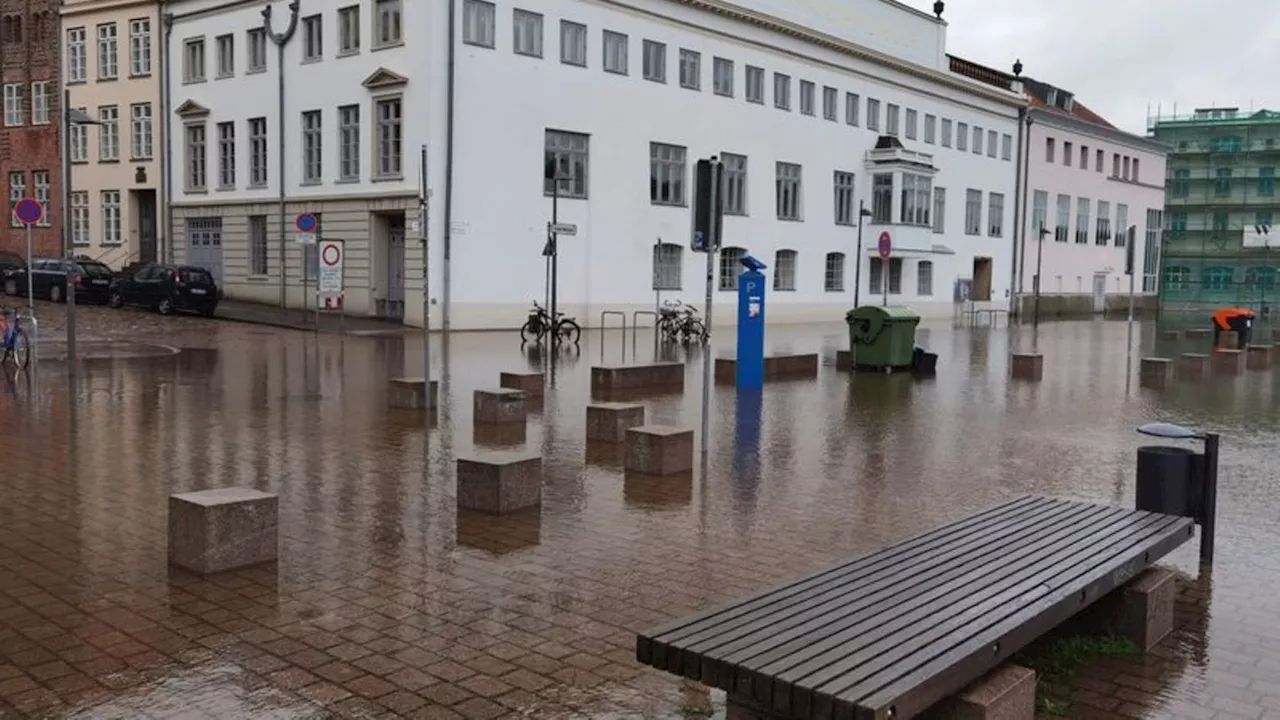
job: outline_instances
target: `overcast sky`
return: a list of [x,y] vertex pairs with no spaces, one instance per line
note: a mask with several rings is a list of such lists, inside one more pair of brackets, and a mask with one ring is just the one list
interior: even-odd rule
[[[948,52],[1009,72],[1015,59],[1022,58],[1024,74],[1075,93],[1078,99],[1117,126],[1133,132],[1143,133],[1148,104],[1170,115],[1176,102],[1179,115],[1209,105],[1280,109],[1280,44],[1280,3],[1276,0],[947,0],[943,17],[948,23]],[[932,13],[933,0],[902,0],[913,7]]]

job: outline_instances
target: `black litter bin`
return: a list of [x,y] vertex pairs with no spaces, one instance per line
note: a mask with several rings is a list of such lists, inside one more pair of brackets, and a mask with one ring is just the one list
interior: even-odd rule
[[1185,448],[1169,446],[1145,446],[1138,449],[1137,460],[1135,509],[1145,511],[1199,519],[1202,515],[1201,503],[1205,466],[1203,454]]
[[938,358],[937,354],[928,352],[919,347],[915,347],[913,351],[911,370],[913,374],[920,376],[934,376],[936,373],[936,367]]

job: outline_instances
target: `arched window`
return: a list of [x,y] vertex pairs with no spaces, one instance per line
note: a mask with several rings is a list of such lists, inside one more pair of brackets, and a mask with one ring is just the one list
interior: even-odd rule
[[1203,286],[1203,290],[1228,290],[1232,288],[1233,282],[1233,272],[1232,268],[1226,267],[1209,267],[1202,270]]
[[775,257],[773,290],[778,291],[796,291],[796,274],[797,254],[795,250],[784,249],[777,251]]
[[677,291],[682,289],[682,257],[683,247],[677,244],[665,243],[659,243],[654,246],[652,263],[653,269],[653,290],[673,290]]
[[842,292],[844,288],[845,262],[845,254],[837,252],[827,253],[825,261],[824,288],[825,292]]
[[737,247],[726,247],[721,250],[719,261],[719,275],[718,286],[721,291],[736,291],[738,287],[738,277],[741,271],[740,260],[747,255],[747,250]]

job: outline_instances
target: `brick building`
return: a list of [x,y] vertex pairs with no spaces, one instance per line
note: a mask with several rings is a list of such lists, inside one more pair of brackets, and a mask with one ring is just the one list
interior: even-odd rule
[[0,0],[0,84],[3,106],[0,110],[0,178],[5,184],[5,218],[0,223],[0,249],[25,253],[25,236],[22,226],[11,216],[15,203],[24,197],[33,197],[46,205],[46,218],[32,233],[35,254],[60,254],[61,240],[60,132],[61,104],[57,0]]

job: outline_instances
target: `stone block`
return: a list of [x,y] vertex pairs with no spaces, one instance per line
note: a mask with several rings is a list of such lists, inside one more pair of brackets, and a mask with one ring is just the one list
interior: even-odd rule
[[1181,378],[1199,378],[1207,376],[1210,370],[1210,355],[1203,353],[1183,353],[1178,360],[1177,369],[1177,376]]
[[1234,350],[1239,349],[1239,334],[1235,331],[1226,331],[1219,334],[1216,341],[1216,348],[1221,349],[1229,349]]
[[613,443],[623,443],[626,439],[628,429],[643,425],[645,421],[645,406],[640,404],[614,403],[594,403],[587,406],[586,413],[586,440]]
[[1038,353],[1014,353],[1011,360],[1012,372],[1012,378],[1037,381],[1041,380],[1043,376],[1043,355]]
[[1212,328],[1195,328],[1184,331],[1188,339],[1205,339],[1211,337],[1213,333]]
[[438,397],[438,381],[431,381],[429,391],[424,378],[405,377],[390,379],[388,389],[388,406],[395,409],[416,410],[424,410],[436,408]]
[[714,364],[714,379],[717,384],[732,384],[736,382],[736,359],[730,358],[716,358]]
[[500,389],[496,390],[474,390],[474,423],[491,423],[495,424],[525,422],[527,415],[526,396],[524,392],[518,390]]
[[1219,375],[1232,376],[1241,374],[1245,366],[1245,357],[1243,351],[1236,349],[1224,349],[1218,348],[1211,354],[1211,364],[1214,374]]
[[1171,359],[1150,357],[1140,359],[1140,369],[1139,378],[1141,387],[1155,389],[1163,389],[1171,386],[1174,378],[1174,364]]
[[673,392],[683,392],[684,386],[685,368],[683,364],[674,362],[645,365],[621,366],[597,366],[591,368],[591,389],[593,393],[600,391],[608,392],[638,390]]
[[542,457],[528,453],[491,451],[479,453],[469,458],[458,458],[456,462],[457,482],[457,507],[493,514],[503,514],[540,505],[542,484]]
[[694,435],[692,430],[656,425],[644,425],[627,429],[627,452],[624,466],[626,470],[649,475],[671,475],[692,471]]
[[514,422],[510,423],[473,423],[473,443],[478,446],[501,448],[524,445],[527,440],[527,423],[521,422]]
[[510,389],[524,392],[528,398],[535,398],[543,396],[544,390],[544,373],[532,373],[502,372],[500,376],[500,387],[504,389]]
[[836,354],[836,359],[835,364],[837,371],[843,371],[848,372],[851,368],[851,355],[850,351],[844,350],[839,350]]
[[1101,599],[1086,611],[1084,620],[1090,632],[1126,638],[1144,652],[1149,651],[1172,632],[1177,592],[1176,577],[1172,571],[1161,568],[1150,568]]
[[764,375],[766,379],[816,377],[818,373],[819,358],[818,354],[787,354],[769,356],[764,359]]
[[956,695],[941,702],[925,713],[924,717],[930,720],[1034,720],[1036,712],[1036,673],[1028,668],[1007,664],[995,669]]
[[1184,333],[1180,330],[1166,330],[1161,333],[1161,338],[1166,341],[1178,342],[1184,339]]
[[1274,346],[1269,344],[1251,344],[1247,347],[1246,354],[1246,365],[1249,370],[1266,370],[1271,368],[1274,351]]
[[248,488],[224,488],[171,495],[169,499],[168,534],[170,563],[201,574],[211,574],[277,560],[278,551],[278,499],[276,495]]

